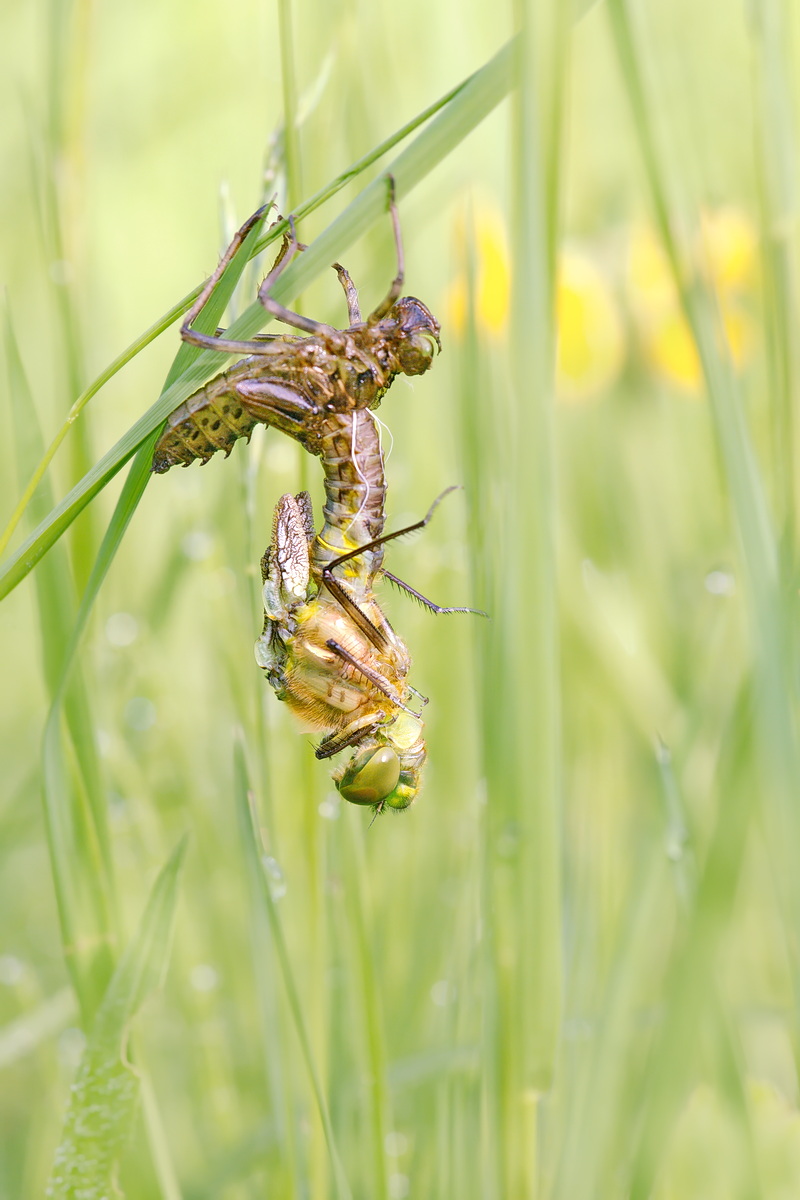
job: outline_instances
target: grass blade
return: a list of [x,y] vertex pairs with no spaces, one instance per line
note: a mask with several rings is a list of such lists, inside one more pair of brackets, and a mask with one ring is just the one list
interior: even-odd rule
[[[101,801],[87,807],[73,791],[71,775],[64,757],[61,730],[61,721],[73,665],[92,606],[150,478],[150,464],[156,433],[152,432],[141,447],[129,473],[92,570],[72,632],[68,638],[44,733],[43,750],[45,811],[52,866],[65,952],[86,1025],[90,1022],[106,987],[111,969],[113,890],[105,834],[105,807]],[[249,246],[246,240],[237,256],[231,262],[200,320],[201,328],[214,328],[227,302],[239,273],[247,262]],[[197,348],[183,343],[168,375],[168,380],[179,376],[198,355]],[[253,239],[257,236],[257,226],[251,232]],[[91,731],[87,731],[90,744],[93,740]]]
[[[44,796],[47,830],[65,955],[78,996],[85,1024],[89,1024],[106,987],[112,966],[113,920],[113,891],[105,825],[105,808],[99,788],[88,788],[89,806],[75,790],[65,757],[61,731],[62,713],[70,696],[69,683],[78,648],[95,599],[150,478],[150,463],[156,435],[153,431],[141,447],[129,474],[92,569],[71,634],[67,640],[43,739]],[[201,328],[215,327],[247,258],[247,240],[231,263],[200,321]],[[197,355],[197,348],[183,343],[168,375],[168,381],[180,375]],[[87,744],[93,745],[93,732],[85,729]]]
[[138,1078],[124,1057],[130,1022],[149,993],[160,985],[166,970],[181,869],[187,843],[184,837],[157,878],[136,935],[120,961],[98,1010],[72,1091],[60,1145],[57,1150],[47,1195],[55,1200],[73,1200],[77,1195],[87,1200],[100,1200],[114,1192],[117,1163],[128,1139],[136,1108],[139,1090]]
[[[732,776],[727,789],[717,789],[718,821],[685,940],[675,947],[668,987],[669,1006],[665,1026],[653,1050],[651,1074],[661,1082],[644,1111],[631,1195],[638,1200],[649,1194],[667,1136],[692,1077],[697,1031],[714,1000],[711,967],[731,914],[737,881],[743,868],[747,828],[761,800],[785,891],[788,919],[795,926],[800,912],[800,895],[793,855],[800,831],[794,793],[799,766],[796,732],[789,696],[796,698],[796,686],[786,667],[788,615],[784,608],[776,542],[757,460],[744,417],[742,398],[722,333],[716,298],[680,247],[672,228],[669,179],[657,148],[652,110],[644,83],[642,46],[637,44],[627,0],[610,0],[608,8],[614,41],[644,163],[657,225],[703,372],[734,525],[739,538],[754,657],[755,690],[752,715],[759,734],[759,755],[768,787],[742,788]],[[796,996],[800,966],[794,946],[792,969]],[[730,737],[743,737],[741,729]]]
[[281,923],[262,859],[262,853],[251,807],[251,794],[245,757],[241,743],[237,742],[234,753],[237,809],[246,852],[261,906],[266,911],[293,1020],[327,1143],[337,1195],[344,1200],[352,1200],[352,1193],[340,1157],[327,1103],[313,1055],[302,1003],[295,979]]

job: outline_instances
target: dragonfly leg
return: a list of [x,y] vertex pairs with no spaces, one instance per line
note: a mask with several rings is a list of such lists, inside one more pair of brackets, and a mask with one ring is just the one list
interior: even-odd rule
[[384,568],[382,568],[382,574],[401,590],[413,597],[429,611],[437,615],[460,613],[467,613],[489,618],[486,612],[467,607],[448,607],[440,606],[419,592],[410,585]]
[[341,560],[337,560],[332,564],[322,570],[322,580],[325,587],[338,602],[342,608],[368,640],[374,645],[376,649],[382,652],[389,646],[389,640],[384,631],[378,628],[367,616],[349,593],[344,585],[331,572],[331,567]]
[[397,693],[379,672],[370,667],[348,651],[334,639],[327,639],[326,646],[343,661],[355,669],[379,691],[390,700],[392,704],[420,720],[420,714],[415,713],[403,703]]
[[404,280],[404,251],[398,211],[395,198],[396,192],[394,177],[390,174],[387,178],[388,182],[389,210],[393,227],[397,260],[397,273],[390,287],[388,294],[381,303],[369,316],[368,321],[370,325],[376,323],[386,315],[400,295]]
[[399,530],[384,535],[338,557],[325,567],[323,571],[323,580],[328,587],[328,577],[334,569],[363,553],[373,550],[396,539],[425,528],[430,522],[436,509],[444,497],[457,489],[455,484],[446,489],[436,497],[425,517],[418,521]]
[[[322,582],[356,624],[377,649],[382,650],[388,643],[388,637],[369,620],[333,573],[336,568],[356,557],[395,539],[423,528],[429,523],[438,504],[450,492],[457,489],[450,487],[440,494],[434,501],[425,518],[409,526],[376,539],[338,557],[324,567],[322,573]],[[423,603],[425,598],[417,594]]]
[[288,219],[290,234],[289,247],[284,256],[276,263],[259,288],[258,298],[263,307],[276,319],[308,334],[324,336],[338,344],[342,342],[342,334],[325,323],[315,321],[289,309],[269,295],[270,290],[288,261],[301,249],[307,249],[297,239],[293,219],[291,215]]
[[[253,341],[230,339],[218,334],[204,334],[191,327],[193,323],[204,307],[226,268],[255,224],[262,218],[271,206],[272,201],[250,216],[235,235],[216,268],[207,281],[197,299],[187,314],[181,327],[181,339],[202,348],[238,353],[246,353],[268,355],[275,352],[274,344],[261,340]],[[276,268],[283,269],[288,251],[289,240],[285,237],[275,265],[270,273],[272,275]]]
[[[273,343],[280,340],[284,345],[289,342],[294,342],[302,340],[299,335],[286,334],[282,332],[273,332],[269,333],[255,334],[251,340],[260,343]],[[224,338],[226,330],[222,327],[218,327],[215,334],[216,338]]]
[[[425,517],[421,520],[403,528],[385,535],[339,557],[326,566],[322,573],[323,581],[328,590],[333,592],[343,604],[339,592],[342,586],[332,573],[334,569],[361,554],[375,549],[391,541],[424,528],[429,524],[435,511],[442,499],[457,488],[452,486],[443,491],[434,501]],[[402,580],[384,568],[382,572],[391,582],[415,598],[425,607],[436,615],[456,613],[467,613],[489,617],[484,611],[465,607],[449,607],[439,606]],[[356,606],[348,596],[351,605]]]
[[334,756],[342,750],[354,744],[359,743],[368,735],[374,732],[380,725],[383,718],[372,713],[354,720],[345,730],[327,735],[315,750],[315,755],[319,760]]
[[333,263],[333,267],[336,271],[345,293],[347,302],[349,323],[351,327],[362,323],[362,318],[357,290],[349,273],[340,263]]

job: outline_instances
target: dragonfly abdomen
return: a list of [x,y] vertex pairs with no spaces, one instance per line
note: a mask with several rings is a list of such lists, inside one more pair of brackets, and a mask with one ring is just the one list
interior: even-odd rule
[[[320,445],[326,500],[323,510],[324,524],[312,543],[311,554],[313,569],[321,575],[322,570],[341,555],[366,544],[381,536],[384,525],[384,510],[387,488],[385,479],[383,455],[377,423],[369,411],[357,410],[350,413],[332,413],[326,417],[321,430]],[[362,554],[346,565],[342,574],[358,583],[360,591],[369,592],[382,564],[383,547]]]
[[223,374],[212,381],[210,385],[195,393],[170,414],[154,453],[152,469],[156,473],[165,473],[171,466],[180,464],[187,465],[198,458],[204,465],[217,450],[223,450],[227,458],[236,440],[243,437],[249,439],[258,420],[243,406],[233,387],[226,386],[226,378]]

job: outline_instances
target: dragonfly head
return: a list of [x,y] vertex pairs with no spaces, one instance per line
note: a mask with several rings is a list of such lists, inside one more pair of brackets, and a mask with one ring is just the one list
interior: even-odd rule
[[409,714],[403,714],[387,730],[378,732],[367,740],[356,752],[348,763],[333,777],[337,788],[344,799],[352,803],[372,807],[379,813],[387,807],[399,812],[412,804],[420,788],[421,768],[427,754],[421,734],[421,723]]
[[433,363],[434,354],[441,351],[439,323],[424,303],[413,297],[403,297],[394,304],[385,320],[393,325],[392,351],[397,363],[397,369],[405,375],[418,375],[427,371]]

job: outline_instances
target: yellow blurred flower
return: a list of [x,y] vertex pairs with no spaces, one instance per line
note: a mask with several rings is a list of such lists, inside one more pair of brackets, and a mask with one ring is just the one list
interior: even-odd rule
[[558,395],[566,400],[577,401],[591,398],[609,386],[619,374],[625,355],[625,338],[623,326],[612,291],[602,273],[586,255],[573,250],[565,250],[559,258],[556,304],[556,314],[558,334],[556,373]]
[[[509,253],[502,220],[498,213],[483,208],[476,216],[472,233],[474,248],[476,277],[475,282],[476,319],[481,327],[494,337],[500,337],[505,333],[509,320],[511,282]],[[449,290],[446,300],[450,321],[457,334],[463,334],[467,321],[467,273],[462,271]],[[457,237],[462,260],[467,257],[467,234],[463,222],[459,222]]]
[[757,240],[752,222],[742,211],[732,206],[724,206],[717,209],[704,211],[701,220],[702,239],[713,281],[720,293],[746,292],[753,286],[755,279]]
[[[631,231],[627,275],[635,322],[639,331],[646,360],[664,377],[687,393],[697,394],[702,388],[702,374],[694,342],[681,309],[668,260],[653,230],[639,225]],[[718,297],[726,339],[733,363],[738,369],[747,361],[754,341],[754,324],[739,300],[751,290],[755,274],[756,237],[752,224],[741,211],[731,206],[703,213],[702,222],[702,252]]]
[[[675,309],[653,326],[645,340],[645,347],[648,359],[657,370],[682,389],[696,394],[702,386],[702,375],[698,355],[686,321],[681,312]],[[753,339],[753,325],[747,314],[723,302],[722,306],[722,319],[729,351],[735,367],[739,370],[749,356]]]
[[[623,327],[612,292],[605,278],[586,255],[567,250],[560,256],[556,302],[558,329],[557,381],[559,396],[569,400],[582,400],[597,394],[615,378],[621,367],[625,352]],[[479,210],[474,226],[475,282],[476,317],[481,329],[497,339],[506,332],[510,311],[511,277],[510,259],[502,219],[498,213],[486,207]],[[450,288],[446,301],[450,323],[458,335],[466,329],[468,293],[467,275],[463,270]],[[463,221],[457,228],[457,237],[463,258],[467,251],[467,236]]]
[[682,389],[693,393],[699,390],[701,383],[701,369],[695,345],[684,316],[676,306],[661,315],[660,319],[653,322],[644,334],[645,353],[649,362],[656,370]]
[[630,235],[627,270],[628,285],[635,301],[649,317],[668,313],[678,306],[677,293],[668,261],[660,242],[650,226],[634,225]]

